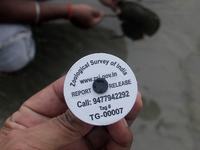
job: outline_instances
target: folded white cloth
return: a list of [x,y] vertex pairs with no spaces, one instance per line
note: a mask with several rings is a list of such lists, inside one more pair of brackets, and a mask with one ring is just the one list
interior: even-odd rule
[[32,32],[29,26],[28,25],[14,24],[0,24],[0,72],[11,72],[16,71],[21,69],[25,66],[34,58],[35,52],[35,45],[34,41],[32,37]]

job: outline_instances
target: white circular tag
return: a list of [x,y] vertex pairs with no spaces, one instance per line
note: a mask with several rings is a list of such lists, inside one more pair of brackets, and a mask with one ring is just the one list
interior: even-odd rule
[[64,92],[65,100],[69,108],[75,116],[76,116],[81,120],[87,123],[94,125],[108,125],[116,122],[125,117],[132,108],[135,102],[137,94],[137,82],[134,74],[129,66],[122,60],[115,56],[109,54],[101,53],[96,53],[84,57],[77,61],[71,68],[67,74],[64,85]]

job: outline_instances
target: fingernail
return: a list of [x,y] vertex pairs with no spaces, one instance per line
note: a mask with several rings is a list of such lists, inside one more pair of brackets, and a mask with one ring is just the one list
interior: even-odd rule
[[122,121],[125,127],[128,127],[127,121],[123,118]]
[[115,11],[117,15],[121,13],[121,11],[118,7]]

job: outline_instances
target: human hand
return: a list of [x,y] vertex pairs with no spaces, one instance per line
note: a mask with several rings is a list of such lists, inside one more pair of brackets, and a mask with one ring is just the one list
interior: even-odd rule
[[80,27],[87,28],[91,27],[95,25],[101,21],[103,16],[103,11],[98,10],[91,7],[87,5],[73,5],[73,10],[72,15],[70,21],[74,24]]
[[[0,131],[0,149],[3,150],[17,149],[28,150],[36,149],[47,150],[59,150],[57,149],[66,150],[86,150],[90,149],[95,150],[100,150],[104,149],[113,150],[129,150],[131,146],[132,140],[132,134],[130,129],[128,128],[132,123],[139,113],[141,109],[142,105],[141,97],[139,93],[138,94],[135,104],[133,108],[125,118],[113,124],[106,127],[95,127],[91,125],[85,123],[76,118],[71,112],[68,108],[65,102],[63,94],[63,86],[65,77],[62,77],[44,89],[33,96],[24,103],[17,112],[15,112],[12,116],[8,118]],[[127,121],[128,127],[126,124]]]
[[111,8],[118,14],[120,14],[121,10],[120,11],[119,7],[117,7],[117,3],[120,1],[126,1],[124,0],[100,0],[102,4],[103,4]]

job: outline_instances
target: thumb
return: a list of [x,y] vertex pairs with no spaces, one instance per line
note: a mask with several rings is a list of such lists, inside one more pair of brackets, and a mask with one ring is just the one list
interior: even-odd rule
[[102,19],[104,14],[104,12],[100,10],[98,10],[93,13],[94,20],[93,20],[95,24],[99,23]]
[[93,126],[85,123],[80,120],[73,115],[69,109],[65,113],[59,116],[39,125],[28,129],[29,130],[27,134],[29,137],[25,138],[31,140],[31,145],[32,143],[35,148],[37,146],[36,150],[37,149],[50,150],[60,149],[80,139],[84,136],[91,130]]

